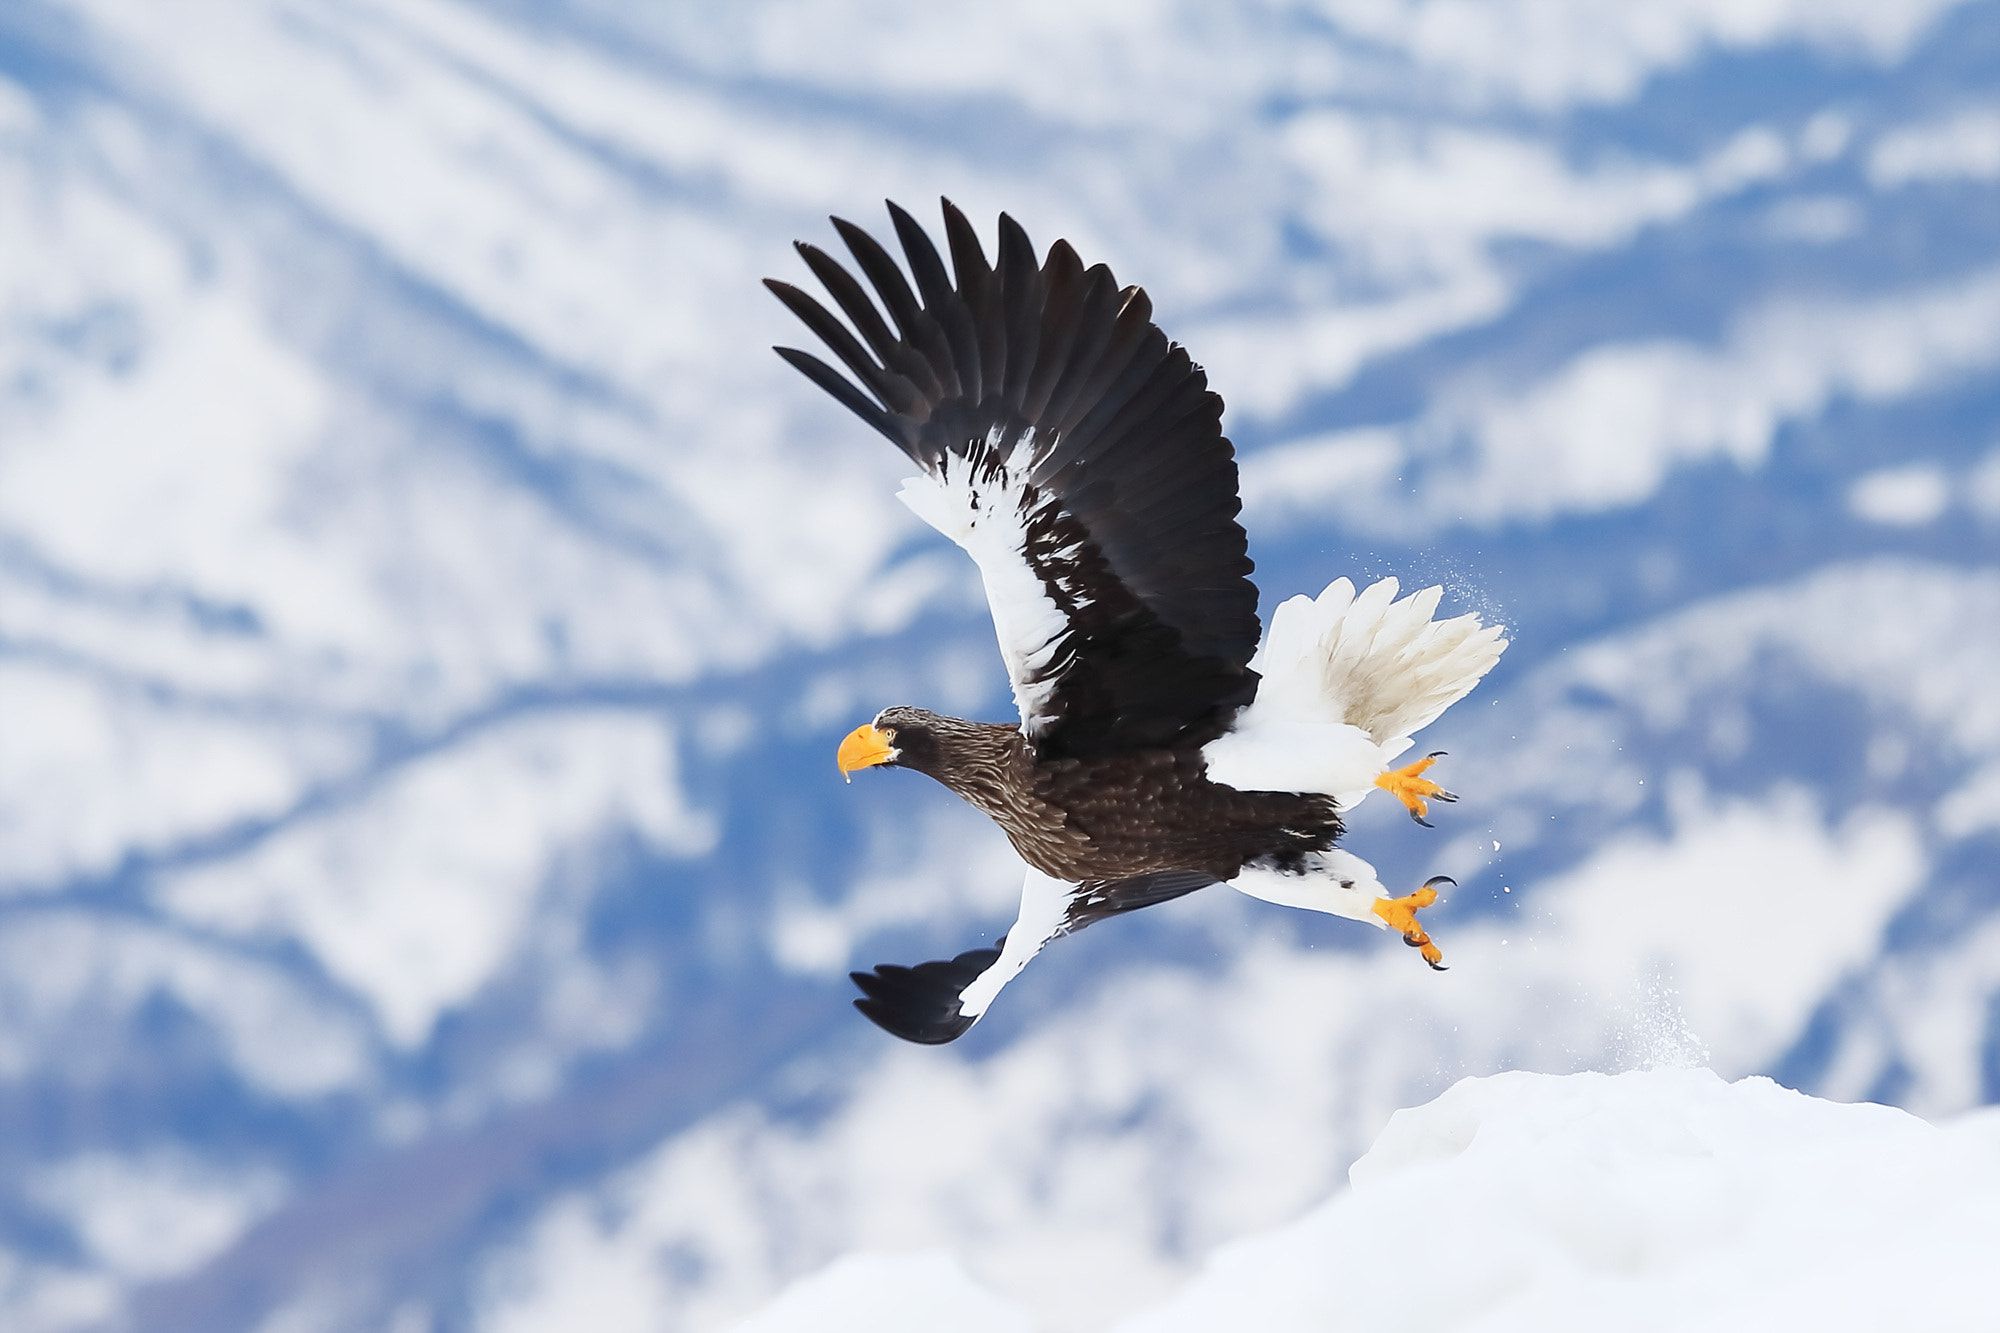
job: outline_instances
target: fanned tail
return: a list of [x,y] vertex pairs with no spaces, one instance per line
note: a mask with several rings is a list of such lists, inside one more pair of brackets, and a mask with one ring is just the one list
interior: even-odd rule
[[1440,621],[1431,619],[1442,597],[1442,587],[1432,586],[1397,600],[1398,580],[1386,577],[1357,594],[1352,581],[1341,577],[1316,598],[1297,596],[1278,607],[1254,665],[1264,678],[1256,704],[1298,722],[1343,722],[1360,728],[1379,743],[1407,739],[1467,694],[1497,661],[1507,646],[1503,626],[1486,626],[1477,611]]
[[1409,738],[1466,695],[1495,664],[1508,645],[1503,626],[1487,626],[1477,612],[1434,621],[1443,590],[1435,585],[1398,600],[1399,582],[1387,577],[1358,592],[1350,580],[1341,577],[1317,597],[1295,596],[1276,609],[1252,667],[1262,678],[1255,701],[1238,718],[1232,731],[1205,748],[1211,779],[1242,789],[1313,791],[1336,797],[1345,808],[1364,796],[1387,763],[1408,746]]

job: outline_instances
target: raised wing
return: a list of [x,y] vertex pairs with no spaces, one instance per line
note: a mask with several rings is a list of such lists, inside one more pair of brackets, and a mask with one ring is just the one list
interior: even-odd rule
[[1057,241],[1039,266],[1023,229],[1002,214],[997,264],[990,265],[965,217],[947,201],[943,205],[952,276],[927,235],[903,209],[888,205],[911,277],[865,231],[833,219],[873,295],[835,259],[807,243],[797,247],[852,327],[845,326],[811,296],[784,282],[766,283],[831,350],[859,385],[807,352],[781,347],[778,353],[903,450],[922,470],[901,492],[909,507],[972,554],[980,569],[1025,733],[1045,756],[1080,756],[1205,742],[1255,696],[1256,596],[1242,528],[1233,449],[1220,430],[1221,404],[1198,367],[1154,325],[1144,291],[1119,287],[1106,266],[1085,267],[1067,242]]
[[908,966],[885,964],[849,975],[863,994],[853,1004],[863,1015],[892,1035],[921,1044],[944,1044],[962,1035],[985,1014],[998,994],[1050,941],[1110,916],[1165,902],[1214,883],[1213,877],[1197,872],[1166,872],[1113,881],[1073,884],[1028,870],[1016,922],[996,948],[971,949],[952,958]]

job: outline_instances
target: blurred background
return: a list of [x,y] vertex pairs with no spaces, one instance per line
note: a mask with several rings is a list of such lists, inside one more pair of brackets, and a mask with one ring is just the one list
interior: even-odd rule
[[[638,7],[615,0],[8,1],[0,7],[0,1325],[12,1330],[640,1330],[724,1327],[843,1254],[938,1249],[1054,1330],[1094,1328],[1169,1291],[1216,1245],[1294,1218],[1334,1189],[1389,1113],[1470,1074],[1694,1063],[1942,1116],[2000,1096],[2000,5],[1939,0],[1376,0],[956,8],[855,0]],[[881,230],[888,196],[933,223],[943,193],[990,230],[999,209],[1141,283],[1227,399],[1265,607],[1338,577],[1393,574],[1514,627],[1516,645],[1483,687],[1423,737],[1463,799],[1429,833],[1371,802],[1349,839],[1393,884],[1459,878],[1430,922],[1454,970],[1434,976],[1390,935],[1211,892],[1099,927],[1048,954],[966,1041],[934,1051],[895,1044],[848,1009],[848,968],[939,956],[992,938],[1011,920],[1019,873],[995,830],[915,775],[835,776],[838,737],[891,701],[1005,719],[1010,702],[972,567],[892,499],[902,460],[766,350],[804,337],[756,280],[804,277],[790,240],[832,241],[829,211]]]

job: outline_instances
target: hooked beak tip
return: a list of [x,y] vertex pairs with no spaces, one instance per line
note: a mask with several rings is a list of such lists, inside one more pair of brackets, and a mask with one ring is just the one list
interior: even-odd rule
[[887,735],[872,725],[855,728],[842,742],[837,753],[837,767],[846,781],[851,782],[853,773],[859,769],[893,762],[898,754]]

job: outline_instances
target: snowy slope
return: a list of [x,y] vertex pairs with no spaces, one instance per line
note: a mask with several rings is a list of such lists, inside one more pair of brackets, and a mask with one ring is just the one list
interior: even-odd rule
[[[1289,1222],[1333,1188],[1381,1118],[1473,1074],[1629,1067],[1667,1048],[1820,1093],[1948,1115],[2000,1097],[2000,728],[1988,665],[2000,654],[2000,10],[1987,3],[1560,4],[1046,5],[967,14],[866,0],[643,8],[597,0],[13,1],[0,7],[0,1323],[11,1329],[721,1327],[848,1253],[941,1246],[1041,1327],[1099,1327],[1233,1238]],[[1434,926],[1455,970],[1434,978],[1385,937],[1200,894],[1052,950],[960,1050],[894,1048],[846,1009],[846,968],[962,948],[1003,928],[1019,876],[990,828],[907,774],[842,788],[829,761],[839,734],[890,701],[1003,717],[1009,706],[972,570],[892,502],[899,463],[764,350],[795,333],[756,279],[798,273],[788,242],[942,192],[983,218],[1002,208],[1141,282],[1228,399],[1260,582],[1270,602],[1341,575],[1431,580],[1517,630],[1507,661],[1434,735],[1464,800],[1433,835],[1375,811],[1355,845],[1395,878],[1459,877]]]
[[1989,1114],[1938,1127],[1886,1106],[1821,1102],[1760,1078],[1729,1084],[1702,1069],[1559,1077],[1511,1074],[1459,1083],[1430,1105],[1397,1113],[1351,1173],[1354,1188],[1287,1229],[1224,1249],[1167,1307],[1120,1324],[1121,1333],[1173,1333],[1218,1327],[1245,1314],[1274,1333],[1327,1327],[1328,1317],[1368,1329],[1635,1330],[1986,1328],[1992,1315],[1982,1261],[2000,1235],[2000,1123]]
[[[1115,1324],[1118,1333],[1202,1333],[1227,1327],[1303,1333],[1330,1328],[1456,1332],[1632,1330],[1641,1333],[1808,1328],[1829,1333],[1911,1327],[1972,1333],[1992,1326],[1987,1258],[2000,1240],[2000,1122],[1991,1111],[1936,1126],[1888,1106],[1824,1102],[1758,1077],[1729,1084],[1703,1068],[1601,1074],[1506,1074],[1460,1081],[1427,1105],[1396,1112],[1350,1173],[1351,1186],[1290,1226],[1234,1242],[1204,1261],[1197,1278],[1150,1309]],[[738,1331],[1027,1329],[1030,1321],[972,1283],[946,1254],[853,1257],[797,1284]]]

